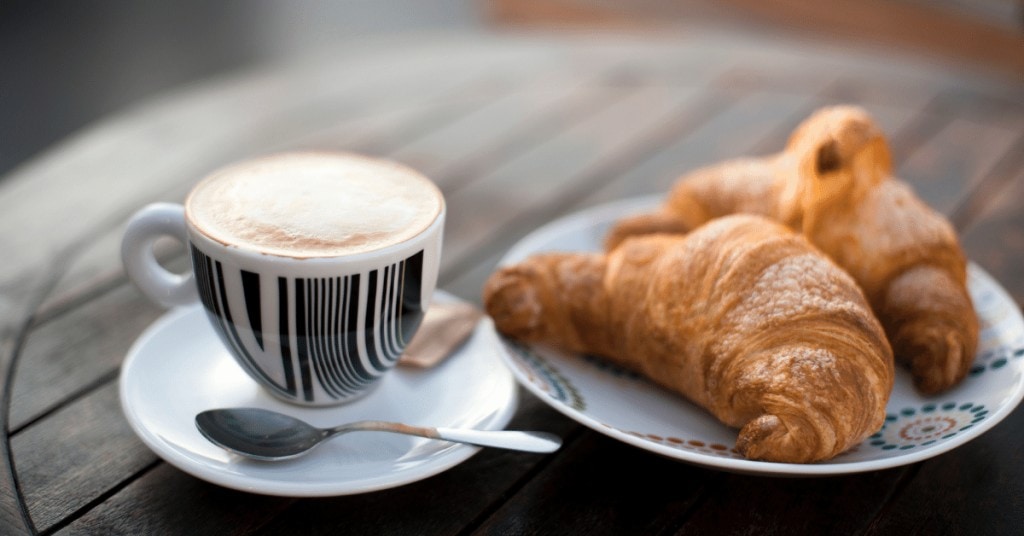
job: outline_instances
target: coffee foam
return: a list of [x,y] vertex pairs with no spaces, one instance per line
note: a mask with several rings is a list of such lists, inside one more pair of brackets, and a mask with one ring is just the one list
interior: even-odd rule
[[381,249],[407,240],[426,230],[437,218],[443,207],[443,196],[434,184],[417,172],[395,163],[355,155],[322,153],[292,153],[271,156],[236,164],[214,172],[195,187],[186,202],[186,216],[201,233],[218,242],[273,255],[303,258],[348,255]]

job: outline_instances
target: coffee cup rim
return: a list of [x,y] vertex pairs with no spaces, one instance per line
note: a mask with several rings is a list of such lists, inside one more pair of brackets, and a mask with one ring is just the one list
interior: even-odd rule
[[240,257],[255,263],[282,263],[311,266],[318,265],[332,265],[340,262],[357,263],[396,256],[402,252],[414,249],[417,244],[428,241],[431,235],[442,233],[447,209],[445,201],[442,196],[440,211],[430,225],[417,234],[404,240],[378,249],[337,255],[321,256],[297,256],[281,255],[239,245],[222,242],[204,233],[187,217],[185,221],[190,241],[197,242],[200,249],[211,248],[226,252],[234,257]]
[[[274,152],[225,164],[204,175],[192,188],[183,203],[185,221],[190,238],[201,237],[204,244],[256,259],[266,260],[274,257],[283,261],[324,262],[334,263],[341,259],[352,260],[370,259],[379,256],[389,256],[393,251],[405,249],[407,244],[433,232],[435,227],[444,224],[447,209],[445,197],[441,188],[428,177],[415,169],[397,161],[345,151],[307,150]],[[371,161],[401,168],[408,174],[421,180],[435,191],[438,202],[438,210],[429,224],[416,234],[405,239],[380,248],[351,253],[333,254],[291,255],[276,253],[219,239],[202,230],[195,222],[191,214],[190,203],[199,185],[233,167],[249,163],[298,156],[319,156],[317,155]]]

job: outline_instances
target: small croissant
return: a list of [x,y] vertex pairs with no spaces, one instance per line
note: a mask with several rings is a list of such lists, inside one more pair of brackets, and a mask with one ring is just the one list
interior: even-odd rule
[[609,249],[631,235],[661,232],[685,233],[711,219],[735,213],[759,214],[778,221],[801,233],[855,278],[885,329],[897,360],[909,368],[920,393],[935,394],[953,387],[966,376],[977,349],[979,324],[966,286],[966,260],[950,222],[922,202],[905,183],[892,178],[891,159],[886,139],[864,109],[848,106],[825,107],[803,122],[793,134],[785,150],[772,156],[728,161],[690,173],[678,181],[659,211],[621,220],[605,238]]
[[741,429],[735,447],[749,459],[799,463],[830,459],[880,429],[894,378],[891,349],[880,326],[853,280],[804,238],[781,225],[759,217],[740,215],[718,219],[686,235],[659,234],[630,238],[608,253],[555,253],[536,256],[494,272],[484,286],[485,307],[501,334],[526,342],[540,342],[570,351],[602,356],[688,398],[727,425]]

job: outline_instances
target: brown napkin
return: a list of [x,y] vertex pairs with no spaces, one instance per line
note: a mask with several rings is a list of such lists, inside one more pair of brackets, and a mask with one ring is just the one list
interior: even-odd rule
[[437,365],[454,352],[471,334],[483,312],[467,302],[455,301],[435,302],[431,303],[418,330],[400,358],[399,365],[421,368],[429,368]]

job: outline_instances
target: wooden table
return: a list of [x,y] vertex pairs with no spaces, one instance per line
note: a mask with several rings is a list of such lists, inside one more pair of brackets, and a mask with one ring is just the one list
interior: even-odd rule
[[[520,407],[510,427],[549,430],[566,438],[562,451],[546,456],[487,450],[445,473],[392,490],[328,499],[295,499],[245,494],[208,484],[163,462],[133,435],[117,398],[119,368],[129,346],[163,311],[145,300],[123,275],[117,251],[126,218],[140,206],[155,200],[180,200],[193,182],[216,166],[255,154],[294,148],[344,149],[391,157],[421,169],[442,186],[450,207],[440,287],[479,304],[481,285],[503,252],[532,229],[554,218],[607,200],[665,191],[679,172],[723,158],[779,150],[793,126],[824,103],[849,102],[865,104],[890,134],[900,175],[956,223],[969,256],[999,280],[1020,304],[1024,293],[1024,80],[996,80],[965,70],[892,57],[883,50],[859,51],[685,31],[678,35],[581,37],[464,35],[408,38],[357,47],[189,86],[131,109],[78,134],[0,181],[0,224],[4,261],[0,267],[0,369],[3,373],[0,532],[57,534],[281,533],[328,534],[609,533],[1019,533],[1024,524],[1024,409],[961,448],[924,462],[879,472],[815,479],[760,478],[709,471],[636,449],[582,427],[522,390]],[[169,264],[183,266],[182,252],[166,247]]]

